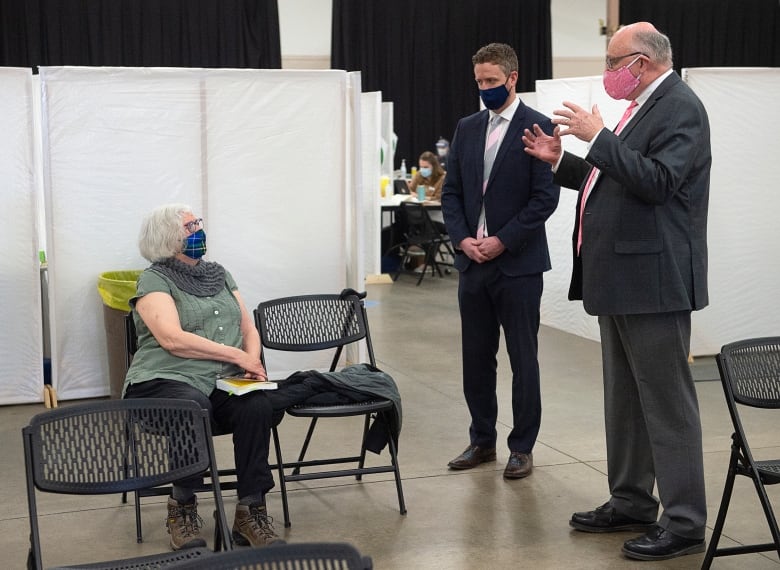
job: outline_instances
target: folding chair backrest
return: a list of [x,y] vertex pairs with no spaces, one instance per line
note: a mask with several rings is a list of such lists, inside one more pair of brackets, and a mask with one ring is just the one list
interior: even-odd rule
[[254,312],[256,323],[261,335],[262,345],[267,348],[284,351],[313,351],[337,348],[331,369],[335,369],[336,364],[344,346],[365,339],[371,365],[376,365],[369,335],[368,326],[362,299],[365,295],[350,289],[346,289],[339,294],[308,295],[282,298],[260,303]]
[[412,243],[429,241],[439,237],[440,233],[433,224],[428,213],[422,204],[410,202],[402,202],[402,210],[407,220],[407,240]]
[[725,345],[718,356],[717,361],[725,387],[729,389],[735,401],[740,404],[754,407],[775,409],[780,408],[780,337],[772,337],[746,340]]
[[94,494],[117,493],[167,483],[206,471],[210,465],[209,453],[210,435],[206,412],[194,402],[183,400],[157,399],[134,399],[105,401],[65,407],[36,415],[24,430],[29,449],[33,480],[38,489],[49,492],[75,494]]
[[[58,408],[34,416],[23,430],[24,447],[33,560],[40,565],[40,539],[37,521],[37,503],[35,490],[64,494],[89,495],[120,493],[169,483],[216,468],[208,414],[194,400],[150,399],[106,400]],[[229,536],[217,479],[214,486],[222,536]]]

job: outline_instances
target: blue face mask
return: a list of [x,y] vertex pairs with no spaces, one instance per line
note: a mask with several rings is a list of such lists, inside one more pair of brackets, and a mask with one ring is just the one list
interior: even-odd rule
[[206,246],[206,235],[204,230],[200,229],[184,239],[182,253],[187,256],[193,259],[199,259],[205,255],[207,249]]
[[419,172],[422,177],[427,178],[431,176],[432,172],[432,168],[420,168]]
[[495,110],[501,107],[506,101],[509,95],[509,92],[505,85],[500,85],[496,87],[479,91],[480,96],[486,108],[491,110]]

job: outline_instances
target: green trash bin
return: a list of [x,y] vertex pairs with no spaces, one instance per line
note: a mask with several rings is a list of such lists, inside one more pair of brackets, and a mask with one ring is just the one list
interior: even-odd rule
[[109,368],[109,376],[110,398],[115,399],[120,399],[127,369],[126,358],[125,317],[130,310],[129,301],[136,293],[136,282],[142,270],[107,271],[99,275],[97,288],[103,302],[104,322],[106,337]]

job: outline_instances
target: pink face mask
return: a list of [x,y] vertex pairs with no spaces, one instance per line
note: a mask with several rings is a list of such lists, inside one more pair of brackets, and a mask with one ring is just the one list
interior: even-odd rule
[[636,89],[640,82],[641,73],[636,78],[631,72],[629,68],[640,58],[638,56],[630,63],[616,70],[605,70],[603,74],[603,84],[608,95],[614,99],[619,100],[624,99]]

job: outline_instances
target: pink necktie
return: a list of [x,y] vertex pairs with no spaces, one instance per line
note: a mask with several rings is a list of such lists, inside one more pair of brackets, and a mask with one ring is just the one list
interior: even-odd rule
[[[578,233],[577,254],[579,255],[582,242],[582,227],[584,211],[587,197],[591,190],[596,176],[599,172],[598,168],[593,167],[590,172],[585,184],[580,205]],[[637,103],[634,99],[625,111],[614,131],[618,136],[630,118]]]

